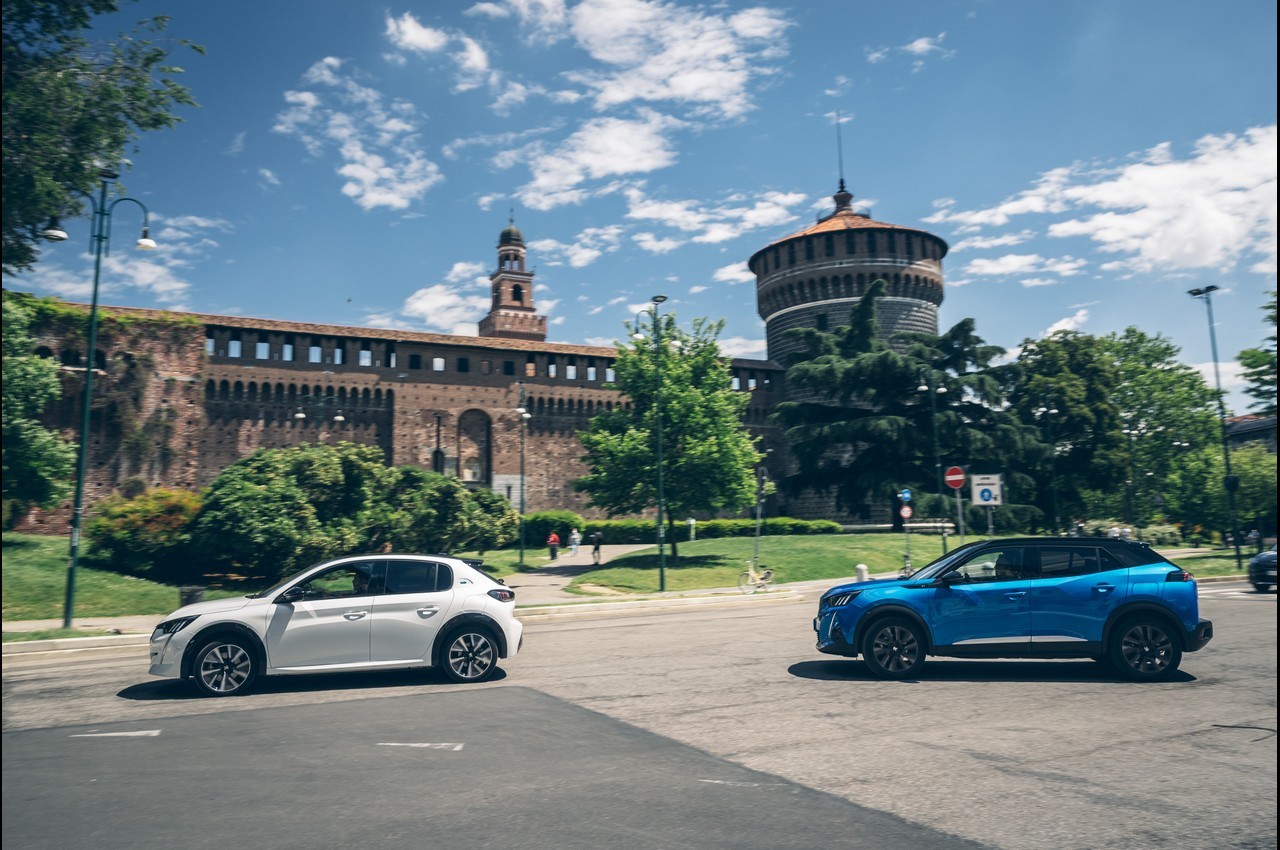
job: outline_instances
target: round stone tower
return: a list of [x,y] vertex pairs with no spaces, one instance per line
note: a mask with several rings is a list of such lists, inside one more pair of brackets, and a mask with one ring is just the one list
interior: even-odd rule
[[772,243],[751,256],[748,265],[756,276],[758,313],[765,322],[768,358],[785,367],[796,346],[783,338],[786,331],[793,328],[831,329],[848,324],[850,313],[876,279],[884,279],[888,284],[885,296],[876,303],[880,334],[886,338],[903,331],[937,333],[937,313],[944,296],[941,260],[949,248],[943,240],[925,231],[877,221],[851,207],[853,195],[845,189],[843,178],[835,195],[835,210],[809,227]]

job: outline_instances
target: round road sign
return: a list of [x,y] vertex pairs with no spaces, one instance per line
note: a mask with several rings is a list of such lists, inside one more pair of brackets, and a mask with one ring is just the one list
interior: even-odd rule
[[962,467],[957,466],[953,466],[946,469],[944,475],[944,480],[947,485],[954,489],[959,489],[963,487],[965,482],[965,473]]
[[904,519],[909,519],[913,515],[913,511],[911,507],[905,505],[899,510],[900,516]]

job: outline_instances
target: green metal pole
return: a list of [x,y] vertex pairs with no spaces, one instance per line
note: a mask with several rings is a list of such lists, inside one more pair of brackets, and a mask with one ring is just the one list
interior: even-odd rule
[[653,301],[654,305],[652,314],[654,326],[656,390],[655,399],[657,450],[656,458],[657,464],[657,538],[660,564],[659,583],[659,592],[665,592],[666,588],[665,574],[666,564],[666,554],[664,544],[664,478],[662,398],[662,353],[661,326],[658,309],[659,305],[666,300],[665,296],[654,296]]

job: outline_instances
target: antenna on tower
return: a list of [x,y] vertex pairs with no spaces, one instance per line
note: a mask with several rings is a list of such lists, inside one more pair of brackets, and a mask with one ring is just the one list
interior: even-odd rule
[[845,185],[843,163],[843,150],[841,128],[841,120],[838,108],[835,112],[835,122],[837,141],[838,169],[839,175],[839,191],[845,191]]
[[514,225],[514,205],[512,204],[509,208],[509,224]]

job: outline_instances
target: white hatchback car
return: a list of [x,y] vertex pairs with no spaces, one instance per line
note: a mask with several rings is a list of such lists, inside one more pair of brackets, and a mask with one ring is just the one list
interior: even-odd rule
[[475,568],[481,563],[440,555],[382,555],[339,558],[309,567],[262,592],[248,596],[207,601],[181,607],[157,627],[150,639],[151,675],[189,679],[207,696],[229,696],[247,692],[258,676],[439,667],[452,682],[482,682],[494,675],[499,658],[515,657],[521,646],[523,626],[514,614],[514,592]]

